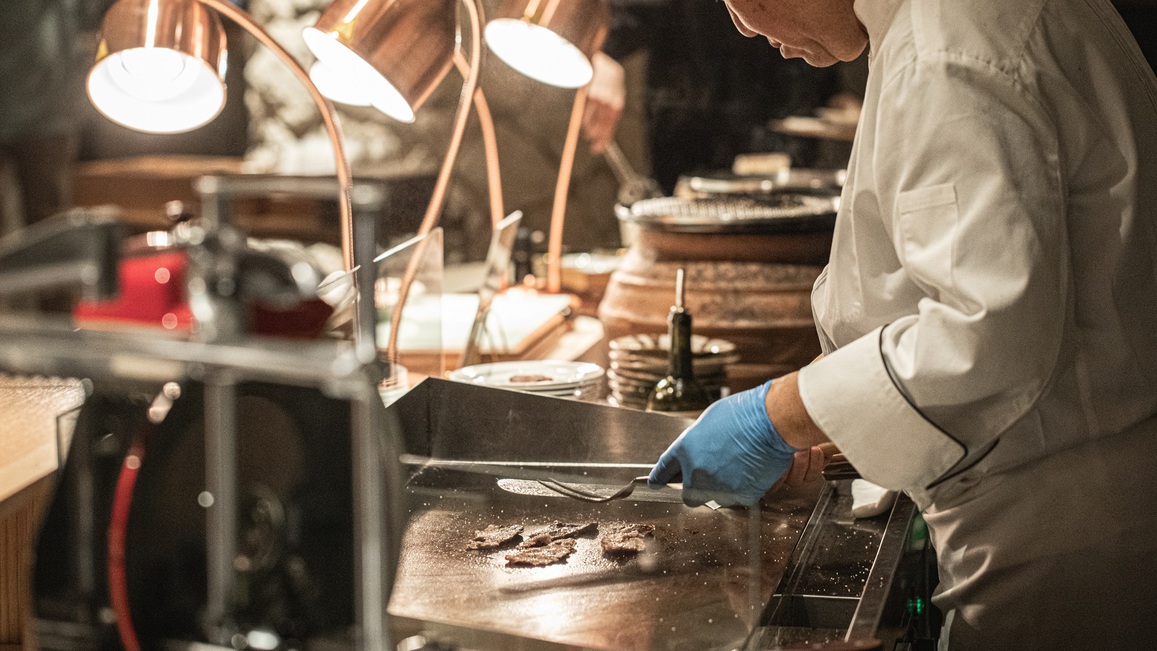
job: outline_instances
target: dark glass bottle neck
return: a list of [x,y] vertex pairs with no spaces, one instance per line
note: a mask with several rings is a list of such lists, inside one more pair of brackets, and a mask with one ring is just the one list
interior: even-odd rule
[[669,314],[668,322],[671,344],[669,355],[669,372],[672,377],[681,378],[693,378],[692,355],[691,344],[692,318],[689,312],[674,307]]

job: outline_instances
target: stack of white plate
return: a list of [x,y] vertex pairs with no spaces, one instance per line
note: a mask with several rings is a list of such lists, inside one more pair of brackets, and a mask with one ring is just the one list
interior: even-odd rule
[[451,380],[500,388],[510,389],[537,394],[591,401],[600,400],[603,394],[604,368],[594,363],[548,360],[501,362],[473,365],[453,371],[448,375]]
[[[610,369],[607,373],[607,380],[610,391],[609,401],[619,406],[645,410],[647,398],[656,383],[667,376],[670,340],[668,335],[646,335],[638,334],[619,337],[609,343]],[[692,335],[692,363],[696,378],[715,400],[720,398],[727,385],[727,366],[738,361],[739,357],[735,344],[726,340]]]

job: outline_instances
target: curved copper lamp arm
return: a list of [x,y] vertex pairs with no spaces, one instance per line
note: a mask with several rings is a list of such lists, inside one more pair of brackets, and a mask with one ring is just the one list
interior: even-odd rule
[[246,12],[226,0],[196,0],[232,20],[278,56],[302,83],[321,113],[334,154],[337,180],[340,188],[339,205],[341,217],[341,242],[344,269],[349,272],[355,265],[353,250],[353,219],[351,205],[351,173],[344,149],[341,130],[331,102],[322,96],[301,64]]
[[547,292],[558,294],[561,290],[561,255],[564,223],[569,187],[585,105],[589,89],[588,85],[577,90],[561,159],[552,212],[547,259]]
[[501,180],[496,135],[489,107],[481,88],[475,92],[475,109],[478,115],[484,147],[492,228],[496,228],[505,216],[504,201]]
[[[440,218],[450,177],[458,154],[469,114],[470,101],[476,97],[476,93],[481,54],[481,18],[483,9],[479,0],[462,0],[470,19],[471,37],[471,57],[458,107],[453,134],[429,204],[418,232],[418,238],[428,235]],[[398,297],[391,318],[391,327],[386,349],[386,357],[391,369],[397,365],[397,341],[402,313],[427,245],[427,240],[423,240],[417,245],[413,255],[408,263],[399,288]]]
[[435,188],[418,232],[418,236],[424,236],[432,230],[440,218],[444,205],[449,182],[459,151],[469,115],[469,108],[477,87],[481,50],[480,9],[474,4],[474,0],[463,0],[471,21],[471,52],[470,63],[460,99],[450,143],[436,182]]
[[[496,227],[505,216],[497,143],[496,133],[491,113],[482,88],[478,87],[473,95],[474,107],[479,119],[480,129],[483,141],[492,227]],[[455,53],[454,64],[464,78],[468,75],[469,64],[459,50]]]

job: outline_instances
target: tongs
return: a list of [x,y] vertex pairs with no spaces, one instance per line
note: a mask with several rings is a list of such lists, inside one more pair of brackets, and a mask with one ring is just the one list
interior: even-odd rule
[[638,476],[612,494],[606,495],[582,488],[574,484],[563,483],[551,478],[537,481],[540,485],[567,497],[586,502],[595,503],[602,503],[625,498],[631,495],[636,487],[648,483],[648,476]]
[[[587,489],[575,484],[564,483],[552,478],[537,480],[540,485],[561,495],[581,501],[593,503],[603,503],[625,498],[631,495],[636,487],[647,483],[648,476],[638,476],[612,494],[605,494]],[[861,478],[858,472],[847,460],[843,453],[830,443],[820,445],[827,460],[822,475],[825,480],[832,481]]]

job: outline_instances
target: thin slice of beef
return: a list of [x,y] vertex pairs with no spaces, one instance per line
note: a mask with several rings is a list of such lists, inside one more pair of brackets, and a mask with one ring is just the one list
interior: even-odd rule
[[644,551],[647,537],[653,535],[656,526],[649,524],[632,523],[614,526],[603,533],[600,543],[604,552],[611,554],[625,554],[638,553]]
[[518,546],[523,549],[543,546],[560,539],[572,538],[585,534],[598,532],[598,522],[591,522],[582,524],[576,523],[564,523],[556,521],[552,524],[527,535],[525,540]]
[[554,377],[538,374],[524,374],[520,375],[514,375],[509,377],[508,381],[512,383],[526,383],[549,382],[554,380]]
[[576,540],[572,538],[562,538],[550,542],[542,546],[525,549],[506,555],[505,558],[509,566],[545,566],[560,562],[574,552],[577,544]]
[[488,550],[498,548],[508,543],[520,535],[524,528],[522,524],[514,524],[501,526],[490,524],[485,530],[476,530],[474,537],[467,545],[466,549],[477,550]]

